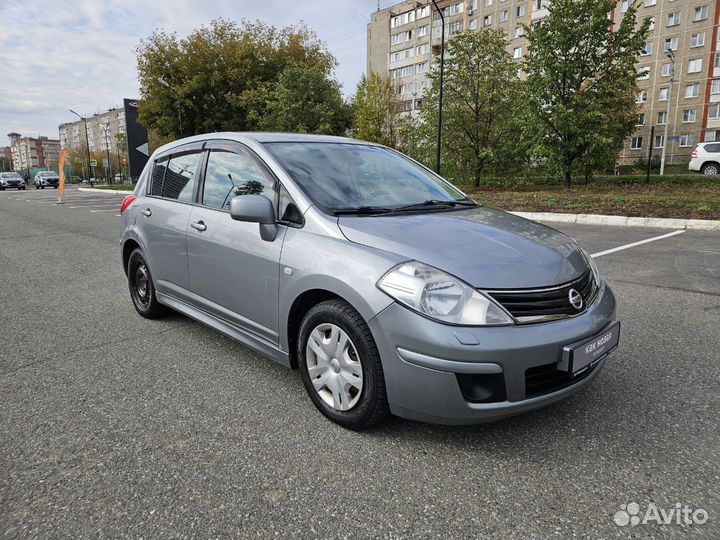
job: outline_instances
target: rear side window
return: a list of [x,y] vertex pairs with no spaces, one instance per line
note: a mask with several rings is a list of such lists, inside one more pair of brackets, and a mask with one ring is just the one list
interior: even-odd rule
[[247,151],[239,149],[235,152],[214,149],[209,152],[203,192],[203,204],[211,208],[229,210],[231,199],[237,196],[252,194],[264,195],[274,202],[274,180],[263,166]]
[[706,144],[704,148],[705,151],[711,153],[716,153],[720,152],[720,144]]
[[164,177],[162,191],[162,197],[164,198],[186,202],[192,202],[193,190],[202,153],[199,150],[191,153],[186,153],[172,156],[168,164]]
[[152,180],[150,191],[150,195],[183,202],[192,202],[193,191],[203,151],[198,150],[172,155],[169,159],[165,158],[157,161],[153,169]]

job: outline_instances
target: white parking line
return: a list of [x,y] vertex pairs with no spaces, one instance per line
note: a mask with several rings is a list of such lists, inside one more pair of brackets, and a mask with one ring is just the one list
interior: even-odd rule
[[667,238],[681,234],[687,231],[683,229],[681,230],[673,231],[673,232],[636,242],[610,249],[596,253],[592,254],[591,257],[595,258],[627,249],[651,242]]
[[91,213],[106,212],[111,211],[116,212],[117,210],[117,208],[112,208],[110,209],[94,210],[90,210]]

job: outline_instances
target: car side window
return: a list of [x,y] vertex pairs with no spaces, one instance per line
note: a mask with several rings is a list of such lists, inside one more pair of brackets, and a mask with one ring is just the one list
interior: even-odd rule
[[167,167],[168,161],[169,160],[165,159],[156,161],[154,165],[152,175],[150,189],[150,195],[160,197],[162,194],[163,181]]
[[285,187],[281,185],[279,191],[278,217],[280,215],[280,222],[282,222],[297,225],[302,225],[304,221],[302,214],[290,196]]
[[162,191],[162,197],[183,202],[192,202],[193,190],[197,173],[202,155],[202,151],[196,151],[173,155],[169,161],[164,177]]
[[715,153],[720,152],[720,144],[709,144],[705,146],[705,151],[711,153]]
[[209,152],[203,191],[203,204],[211,208],[229,210],[231,199],[237,196],[253,194],[263,195],[274,202],[274,180],[270,175],[248,151],[241,149],[232,152],[222,149],[214,149]]

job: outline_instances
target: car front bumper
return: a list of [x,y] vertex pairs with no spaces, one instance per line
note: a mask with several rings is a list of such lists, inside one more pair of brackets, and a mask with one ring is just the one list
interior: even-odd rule
[[[548,323],[499,327],[455,327],[435,322],[395,303],[371,319],[369,325],[381,355],[390,409],[395,415],[409,419],[442,424],[470,424],[494,421],[548,405],[578,392],[592,383],[604,366],[607,356],[585,374],[573,379],[563,369],[563,348],[599,333],[615,321],[616,305],[614,295],[604,281],[595,301],[584,313],[573,318]],[[498,390],[493,397],[484,402],[467,390],[477,384]],[[525,391],[530,381],[538,381],[537,377],[546,377],[548,383],[541,387],[541,391]]]

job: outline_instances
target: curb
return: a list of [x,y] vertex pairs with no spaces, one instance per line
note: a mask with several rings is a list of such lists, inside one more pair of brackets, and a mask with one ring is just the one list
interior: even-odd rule
[[80,187],[77,191],[85,192],[102,193],[111,194],[130,195],[134,193],[133,191],[123,190],[98,189],[94,188],[84,188]]
[[647,227],[677,229],[699,230],[720,231],[720,220],[712,220],[636,217],[605,215],[579,214],[550,213],[540,212],[509,212],[513,214],[531,220],[553,222],[626,227]]

